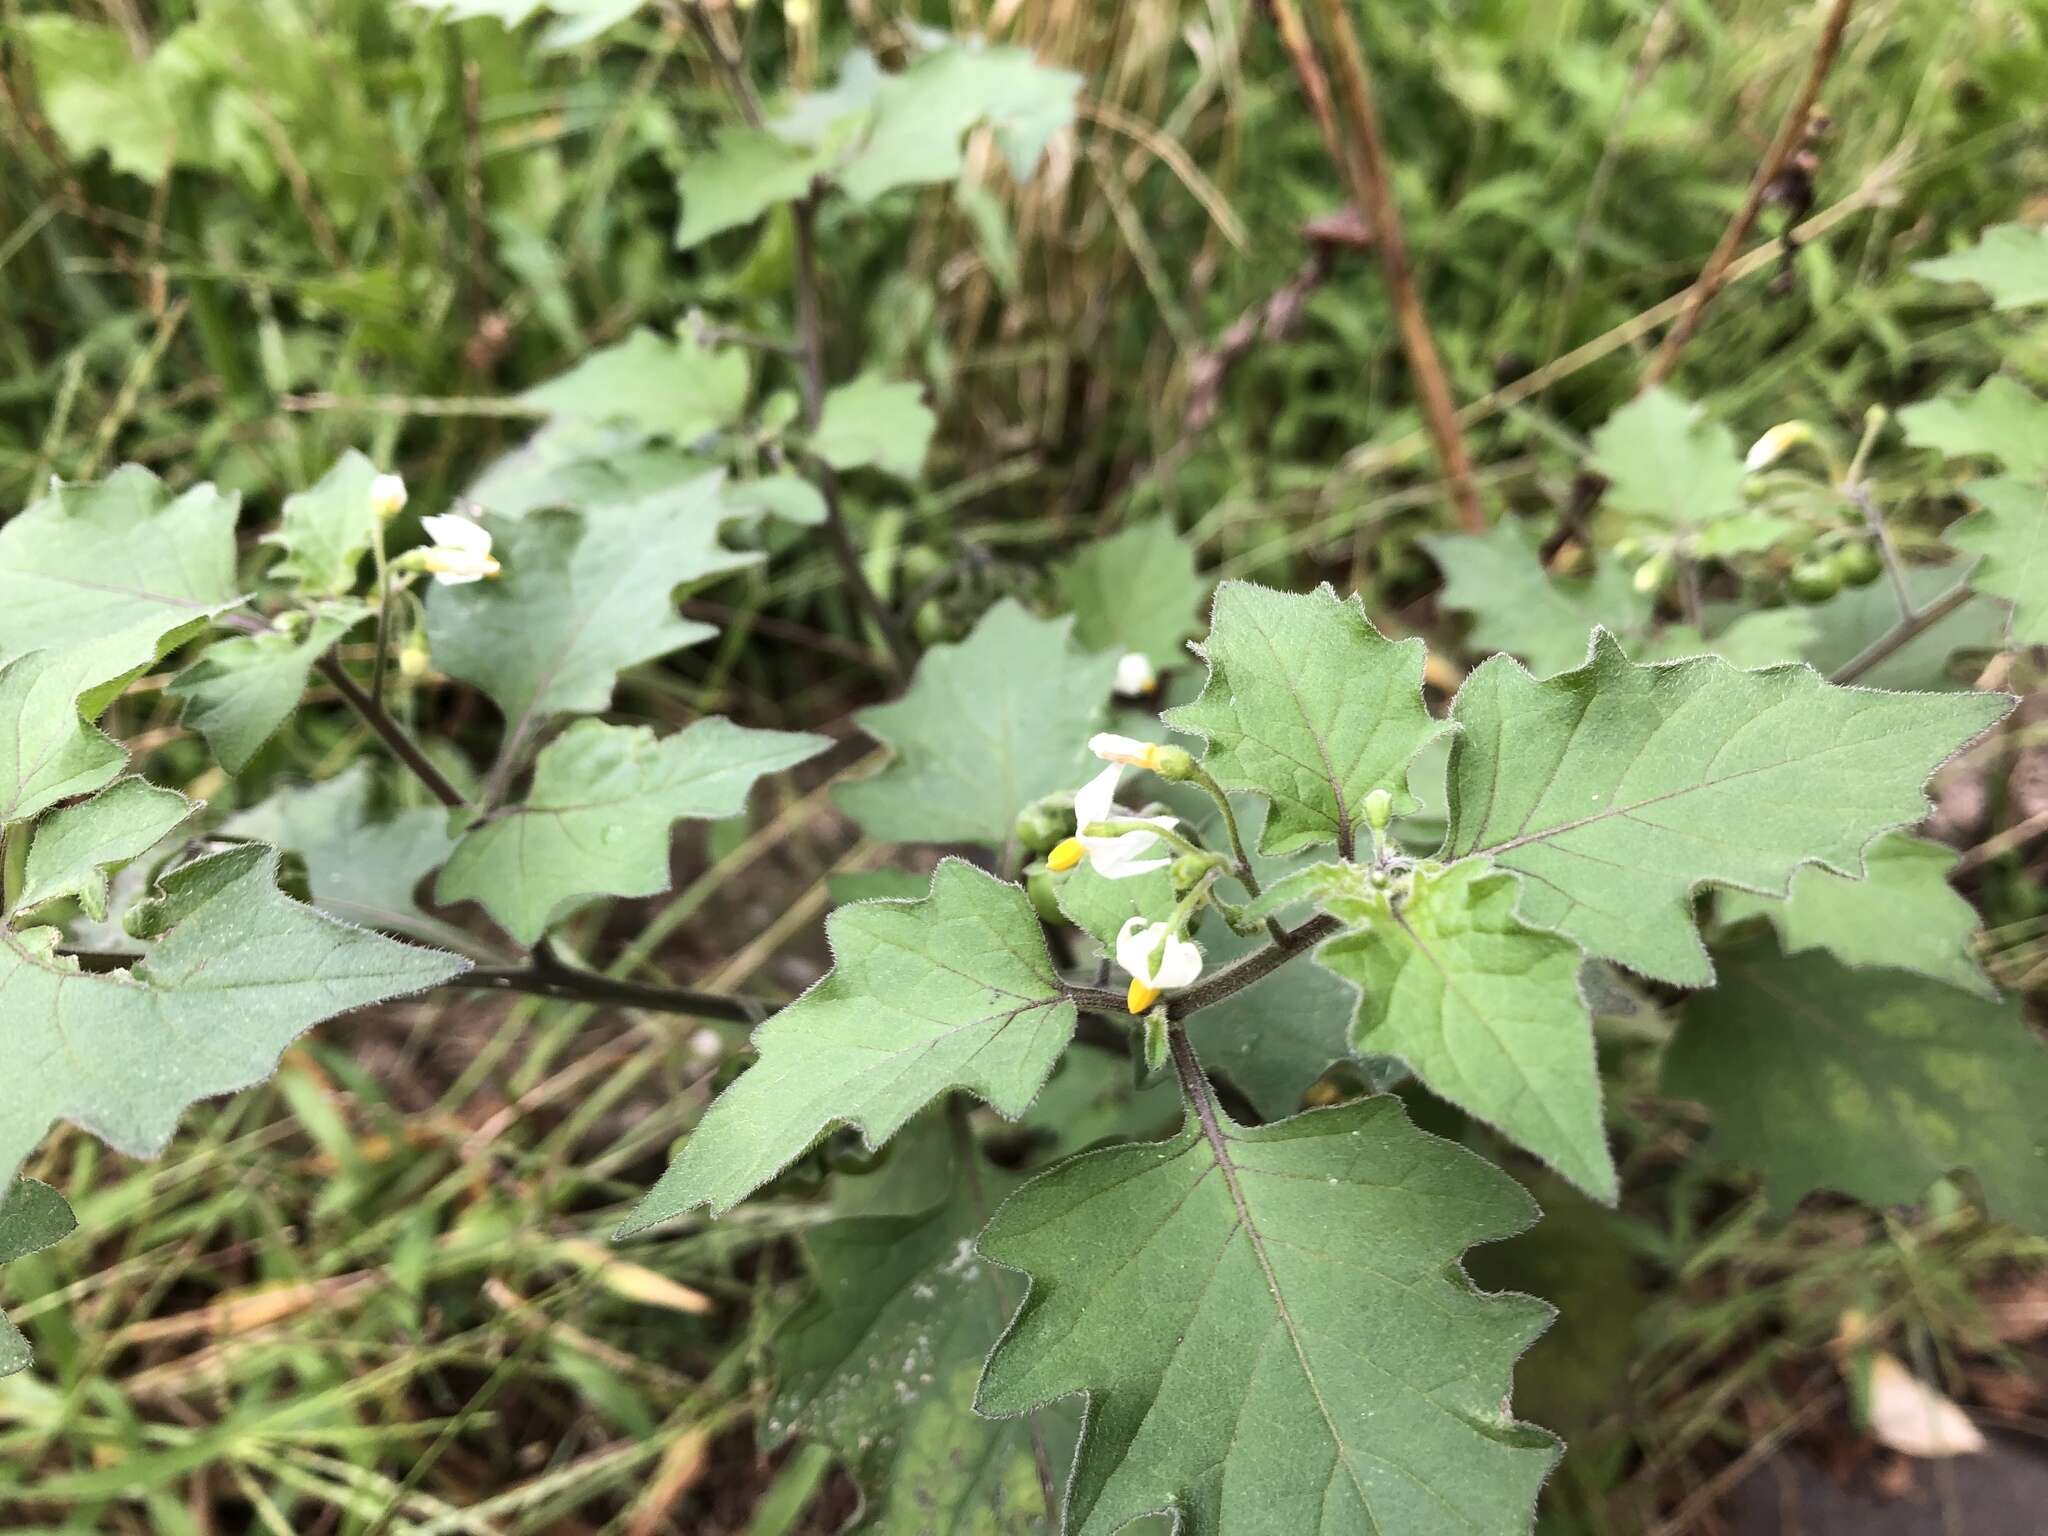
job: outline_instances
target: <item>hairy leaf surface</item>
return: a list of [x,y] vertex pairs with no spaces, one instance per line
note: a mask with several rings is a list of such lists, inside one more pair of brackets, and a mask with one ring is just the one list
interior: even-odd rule
[[2048,1049],[2021,1019],[2018,1000],[1994,1003],[1902,971],[1852,970],[1824,953],[1784,957],[1765,939],[1719,950],[1720,982],[1690,1001],[1662,1068],[1665,1092],[1704,1103],[1714,1116],[1716,1148],[1761,1173],[1775,1208],[1788,1209],[1813,1188],[1835,1189],[1875,1205],[1917,1202],[1936,1178],[1967,1168],[1981,1181],[1992,1212],[2041,1233],[2048,1229]]
[[1428,715],[1421,696],[1424,648],[1420,639],[1390,642],[1371,625],[1357,596],[1341,602],[1327,585],[1300,596],[1233,580],[1218,587],[1209,637],[1197,648],[1209,667],[1207,684],[1195,702],[1166,712],[1169,726],[1207,739],[1204,767],[1226,788],[1256,793],[1271,805],[1261,843],[1264,852],[1282,853],[1332,841],[1348,848],[1358,828],[1363,800],[1375,787],[1389,790],[1400,807],[1408,802],[1407,764],[1445,726]]
[[402,809],[382,818],[373,815],[374,777],[368,761],[359,759],[330,781],[283,789],[226,822],[227,832],[269,843],[298,856],[305,866],[310,899],[316,908],[346,922],[405,934],[446,946],[462,947],[471,940],[420,906],[415,894],[424,878],[446,861],[457,843],[448,831],[449,813],[437,806]]
[[1707,416],[1703,409],[1660,387],[1642,393],[1618,410],[1591,437],[1595,466],[1609,481],[1604,500],[1614,510],[1673,528],[1697,528],[1717,518],[1743,511],[1744,461],[1728,428]]
[[53,950],[59,935],[50,928],[0,932],[0,1032],[16,1070],[0,1077],[0,1179],[11,1180],[51,1126],[61,1119],[79,1125],[131,1156],[155,1156],[163,1150],[185,1109],[200,1099],[233,1092],[269,1075],[283,1050],[310,1026],[351,1009],[421,990],[460,972],[462,961],[345,926],[285,897],[274,884],[278,853],[252,845],[198,860],[164,877],[149,929],[162,938],[131,973],[86,974]]
[[800,1156],[824,1130],[841,1123],[857,1127],[871,1148],[887,1141],[920,1109],[950,1088],[968,1089],[1013,1120],[1027,1109],[1073,1031],[1076,1013],[1058,981],[1034,911],[1024,892],[954,859],[940,863],[924,900],[863,902],[839,908],[826,921],[835,968],[810,991],[755,1031],[759,1060],[716,1100],[666,1174],[623,1229],[636,1232],[705,1204],[720,1215]]
[[94,919],[106,917],[107,872],[145,853],[198,808],[178,792],[131,778],[119,781],[87,801],[58,810],[38,823],[26,862],[17,911],[24,911],[65,896],[77,897],[81,908]]
[[1803,665],[1744,672],[1712,657],[1657,666],[1631,665],[1612,636],[1598,631],[1591,660],[1578,670],[1541,682],[1510,661],[1490,660],[1475,670],[1455,700],[1447,857],[1482,857],[1523,877],[1518,916],[1644,974],[1684,985],[1706,985],[1713,974],[1690,911],[1694,890],[1709,880],[1780,895],[1799,864],[1817,862],[1860,876],[1864,848],[1882,832],[1916,822],[1927,812],[1923,786],[1934,768],[2003,715],[2012,701],[2002,694],[1903,695],[1829,685]]
[[1358,1531],[1411,1536],[1525,1531],[1556,1443],[1505,1411],[1513,1362],[1549,1321],[1549,1308],[1527,1297],[1485,1297],[1471,1288],[1456,1265],[1466,1248],[1525,1228],[1535,1208],[1514,1182],[1466,1151],[1414,1130],[1395,1099],[1378,1097],[1252,1129],[1236,1125],[1206,1102],[1171,1141],[1084,1154],[1033,1180],[1003,1205],[979,1243],[982,1254],[1031,1275],[1029,1299],[989,1363],[977,1406],[1005,1416],[1081,1391],[1090,1401],[1065,1524],[1072,1536],[1107,1536],[1138,1515],[1175,1510],[1182,1536],[1280,1536]]
[[1583,955],[1570,939],[1528,928],[1516,920],[1517,881],[1475,862],[1440,870],[1418,869],[1411,893],[1396,906],[1361,879],[1352,894],[1378,908],[1375,916],[1317,949],[1316,960],[1361,989],[1351,1043],[1359,1053],[1390,1055],[1406,1063],[1432,1091],[1500,1130],[1598,1199],[1612,1202],[1619,1189],[1604,1130],[1591,1016],[1577,981]]
[[126,749],[81,718],[77,701],[77,673],[63,655],[35,650],[0,665],[0,823],[33,817],[60,800],[91,792],[114,780],[126,761]]
[[925,654],[904,697],[855,716],[862,729],[892,749],[893,757],[877,774],[837,788],[836,801],[872,838],[902,842],[971,842],[1000,848],[1009,841],[1017,812],[1043,795],[1080,786],[1099,765],[1087,754],[1086,739],[1105,720],[1117,657],[1081,654],[1070,645],[1072,619],[1041,621],[1006,599],[992,607],[962,643],[934,646]]
[[540,752],[528,798],[466,833],[439,877],[436,898],[445,903],[476,900],[518,941],[531,946],[557,916],[595,895],[644,897],[669,889],[670,826],[681,818],[714,819],[740,814],[755,781],[815,756],[832,744],[823,736],[747,729],[713,716],[658,742],[651,729],[579,720]]
[[184,703],[184,723],[204,735],[211,750],[229,772],[240,772],[300,705],[313,667],[349,630],[369,615],[369,609],[358,603],[328,603],[312,614],[298,631],[232,637],[215,642],[196,663],[178,676],[166,691]]

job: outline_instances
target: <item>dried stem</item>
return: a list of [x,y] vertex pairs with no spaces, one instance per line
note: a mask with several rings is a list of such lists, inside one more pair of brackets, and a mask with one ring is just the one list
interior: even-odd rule
[[1698,328],[1704,310],[1727,281],[1732,264],[1755,223],[1768,192],[1806,132],[1815,102],[1838,51],[1855,0],[1833,0],[1804,80],[1757,169],[1747,195],[1685,296],[1680,313],[1641,377],[1641,388],[1646,391],[1662,382],[1674,368],[1678,355]]
[[[1487,525],[1450,387],[1416,288],[1365,57],[1342,0],[1316,0],[1334,53],[1338,90],[1336,108],[1351,137],[1350,154],[1335,144],[1332,152],[1372,230],[1423,415],[1460,522],[1468,532],[1483,532]],[[1314,57],[1292,0],[1273,0],[1275,14],[1298,71]],[[1302,75],[1313,106],[1321,73]],[[1338,131],[1334,125],[1326,129],[1326,140]]]

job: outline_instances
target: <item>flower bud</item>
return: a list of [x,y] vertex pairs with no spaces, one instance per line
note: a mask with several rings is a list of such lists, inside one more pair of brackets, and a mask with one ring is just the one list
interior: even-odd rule
[[1814,441],[1813,428],[1803,420],[1792,420],[1772,426],[1752,445],[1745,459],[1744,467],[1748,472],[1755,473],[1769,466],[1794,448]]
[[374,476],[369,488],[369,502],[374,515],[381,520],[388,520],[404,509],[408,500],[408,490],[402,477],[391,472]]
[[1027,805],[1017,816],[1013,825],[1013,832],[1021,847],[1031,854],[1042,855],[1052,850],[1064,840],[1072,837],[1076,829],[1073,793],[1047,795]]
[[1154,747],[1149,767],[1160,777],[1172,782],[1186,781],[1194,776],[1197,764],[1191,754],[1181,747],[1168,745]]
[[1375,788],[1365,798],[1363,805],[1364,816],[1369,826],[1376,832],[1385,832],[1392,816],[1393,796],[1384,788]]

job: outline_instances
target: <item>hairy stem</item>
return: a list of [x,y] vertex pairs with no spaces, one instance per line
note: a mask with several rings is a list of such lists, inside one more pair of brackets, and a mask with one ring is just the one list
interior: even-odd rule
[[393,753],[443,805],[452,809],[467,806],[468,800],[381,703],[364,691],[349,675],[337,656],[331,651],[316,662],[316,668],[360,715]]

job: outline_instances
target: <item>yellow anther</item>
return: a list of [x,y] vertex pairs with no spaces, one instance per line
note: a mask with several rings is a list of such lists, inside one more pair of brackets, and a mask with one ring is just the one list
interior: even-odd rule
[[1051,851],[1047,859],[1048,868],[1055,873],[1065,872],[1077,866],[1085,856],[1085,848],[1077,837],[1069,837],[1058,843]]
[[1130,983],[1127,995],[1127,1011],[1132,1015],[1141,1016],[1149,1011],[1162,995],[1159,989],[1149,985],[1135,976]]

